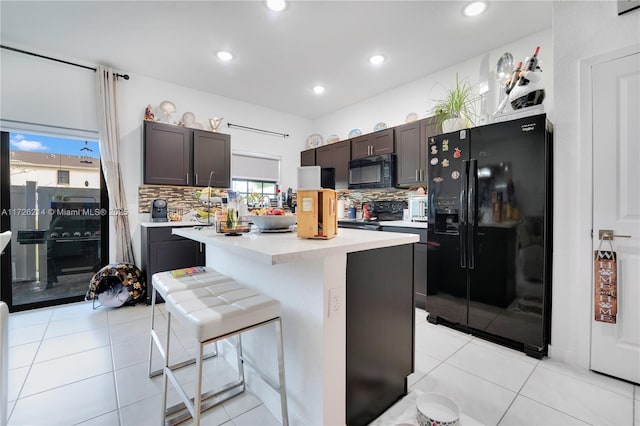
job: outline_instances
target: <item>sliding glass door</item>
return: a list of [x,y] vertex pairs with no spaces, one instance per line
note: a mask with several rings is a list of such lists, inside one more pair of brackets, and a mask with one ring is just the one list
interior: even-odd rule
[[0,224],[2,231],[9,229],[12,233],[11,244],[2,256],[0,272],[2,280],[1,297],[15,311],[82,300],[92,276],[108,259],[108,202],[100,165],[98,142],[29,134],[2,132],[2,159],[1,171]]

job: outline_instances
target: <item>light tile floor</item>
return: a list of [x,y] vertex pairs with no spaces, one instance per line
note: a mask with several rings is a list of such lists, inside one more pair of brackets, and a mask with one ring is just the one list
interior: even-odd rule
[[[149,379],[146,374],[150,307],[142,306],[92,310],[90,302],[11,314],[9,322],[9,425],[156,425],[160,423],[160,414],[162,381],[160,377]],[[410,393],[375,421],[375,425],[415,424],[415,400],[420,393],[433,391],[447,395],[457,403],[461,412],[461,424],[510,425],[640,425],[640,387],[548,359],[538,361],[523,354],[443,327],[428,324],[425,311],[416,310],[416,372],[409,377]],[[205,413],[202,425],[272,425],[278,422],[256,396],[249,391]],[[212,359],[206,363],[208,385],[212,387],[229,379],[230,370],[224,360]],[[195,346],[186,342],[173,346],[172,360],[193,353]],[[177,402],[177,394],[169,393],[169,404]],[[163,319],[163,304],[157,308]],[[182,380],[193,380],[183,373]]]

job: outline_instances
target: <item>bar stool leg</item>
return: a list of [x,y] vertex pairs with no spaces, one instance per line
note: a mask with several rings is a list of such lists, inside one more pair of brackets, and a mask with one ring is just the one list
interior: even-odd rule
[[149,348],[148,377],[152,377],[153,373],[152,372],[153,346],[154,348],[154,332],[155,318],[156,292],[152,285],[152,292],[151,311],[152,309],[151,316],[150,337]]
[[202,393],[203,371],[203,366],[204,344],[200,342],[198,356],[196,359],[196,369],[198,376],[194,398],[194,422],[196,426],[200,426],[201,413],[202,405]]
[[289,423],[286,393],[285,377],[284,362],[283,339],[281,318],[279,318],[275,321],[275,325],[277,344],[278,358],[279,380],[279,389],[281,402],[282,420],[283,426],[288,426]]
[[242,384],[242,391],[246,390],[245,380],[244,367],[244,363],[242,353],[242,345],[241,334],[236,334],[236,352],[238,371],[238,377]]
[[165,344],[166,351],[166,355],[164,358],[163,391],[162,414],[161,421],[161,425],[165,426],[166,419],[167,405],[168,383],[169,357],[170,346],[171,320],[171,314],[167,310],[167,332]]

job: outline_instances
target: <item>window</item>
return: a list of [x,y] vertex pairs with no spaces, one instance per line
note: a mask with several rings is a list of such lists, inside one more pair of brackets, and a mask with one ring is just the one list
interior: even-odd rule
[[249,207],[252,207],[260,205],[264,205],[265,197],[269,197],[269,205],[274,204],[276,199],[276,182],[233,178],[232,181],[232,188],[243,198],[247,199]]
[[276,193],[277,183],[280,178],[280,158],[266,155],[244,152],[234,152],[232,156],[232,188],[241,196],[246,199],[249,207],[263,207],[269,205],[276,206]]
[[57,184],[60,185],[69,185],[70,183],[69,170],[58,170],[57,173]]

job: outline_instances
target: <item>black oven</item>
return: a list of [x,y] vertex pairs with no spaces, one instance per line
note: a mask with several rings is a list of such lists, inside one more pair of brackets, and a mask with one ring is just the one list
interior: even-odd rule
[[373,156],[349,161],[349,189],[384,188],[395,187],[395,155],[391,154],[385,154],[387,155]]

